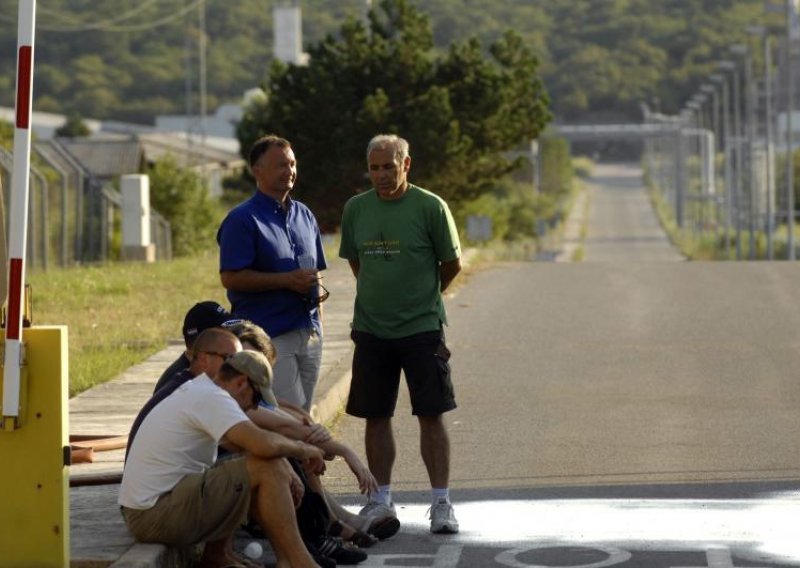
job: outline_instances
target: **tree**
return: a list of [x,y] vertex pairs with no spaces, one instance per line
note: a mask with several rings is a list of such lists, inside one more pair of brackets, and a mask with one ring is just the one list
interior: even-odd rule
[[[556,2],[463,0],[408,0],[431,17],[435,50],[444,54],[452,43],[474,35],[486,46],[501,37],[505,29],[514,28],[542,62],[539,71],[551,95],[553,112],[564,122],[640,120],[640,102],[658,96],[662,112],[675,113],[713,69],[716,61],[729,57],[728,45],[754,41],[745,31],[746,24],[761,24],[778,31],[786,28],[783,14],[765,14],[762,0],[602,0],[576,0]],[[192,11],[185,17],[172,18],[189,7],[185,0],[96,2],[91,0],[49,0],[37,18],[36,71],[33,106],[38,110],[62,113],[73,108],[90,117],[151,122],[156,114],[185,112],[187,77],[197,87],[198,56],[194,48],[199,34]],[[260,0],[237,0],[233,2],[206,2],[208,105],[236,101],[264,75],[263,62],[272,59],[273,25],[271,3]],[[358,17],[363,10],[364,0],[316,0],[304,3],[303,28],[305,40],[315,44],[337,30],[346,16]],[[17,0],[0,0],[0,29],[0,106],[13,106],[14,100],[16,22],[14,17]],[[187,102],[193,109],[200,108],[197,92]],[[763,68],[756,52],[757,69]],[[601,68],[595,74],[593,62]]]
[[176,256],[183,256],[215,247],[215,233],[221,219],[220,208],[213,203],[202,177],[193,171],[179,167],[174,156],[168,155],[152,165],[148,172],[150,179],[150,198],[152,207],[167,219],[171,224],[173,251]]
[[348,198],[367,184],[364,153],[367,141],[375,134],[392,131],[410,140],[412,159],[412,180],[456,204],[484,194],[499,179],[517,166],[502,154],[536,137],[550,118],[548,100],[537,72],[538,62],[516,33],[508,32],[490,46],[488,56],[475,38],[453,45],[446,55],[435,54],[429,20],[407,0],[385,0],[370,14],[368,31],[358,20],[348,20],[337,37],[330,36],[310,48],[311,60],[307,67],[273,65],[266,88],[268,97],[246,112],[237,132],[245,153],[257,136],[273,131],[292,141],[300,165],[296,195],[313,208],[324,230],[338,226],[342,206]]
[[56,135],[60,137],[75,138],[88,136],[91,132],[89,128],[78,113],[70,113],[67,118],[64,124],[55,131]]

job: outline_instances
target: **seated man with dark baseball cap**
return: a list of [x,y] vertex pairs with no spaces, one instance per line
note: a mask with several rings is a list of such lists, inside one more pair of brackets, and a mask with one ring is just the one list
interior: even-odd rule
[[229,312],[219,303],[212,301],[203,301],[196,304],[186,312],[182,330],[186,349],[160,376],[154,388],[154,394],[165,385],[168,380],[176,374],[190,366],[193,346],[195,341],[200,333],[207,329],[218,327],[226,328],[242,321]]

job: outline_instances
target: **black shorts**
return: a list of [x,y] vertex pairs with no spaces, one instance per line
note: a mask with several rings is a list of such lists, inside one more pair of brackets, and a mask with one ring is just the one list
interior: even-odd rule
[[449,363],[450,353],[445,344],[444,335],[441,330],[426,332],[396,339],[382,339],[368,333],[353,330],[350,335],[355,344],[351,387],[346,408],[348,414],[363,418],[391,417],[394,413],[399,388],[400,372],[404,372],[411,399],[412,413],[418,416],[437,416],[456,408]]

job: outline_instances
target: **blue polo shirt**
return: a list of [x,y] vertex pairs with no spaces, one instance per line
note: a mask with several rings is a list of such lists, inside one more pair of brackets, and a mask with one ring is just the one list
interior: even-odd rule
[[[310,255],[317,270],[324,270],[327,266],[324,255],[319,227],[313,214],[304,204],[287,198],[288,207],[285,212],[279,202],[257,190],[250,199],[232,209],[221,224],[217,234],[217,241],[220,247],[220,271],[235,271],[246,269],[272,273],[289,272],[300,268],[298,258],[303,255]],[[321,334],[318,308],[309,309],[302,295],[287,289],[257,292],[226,292],[234,314],[258,324],[273,338],[296,329],[313,329]]]

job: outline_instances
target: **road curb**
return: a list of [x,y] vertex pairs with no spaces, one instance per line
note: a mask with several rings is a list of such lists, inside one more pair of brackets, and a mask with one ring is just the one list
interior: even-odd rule
[[349,370],[335,381],[319,402],[313,405],[310,412],[315,421],[321,424],[327,425],[334,420],[341,410],[347,398],[349,391],[352,374]]

